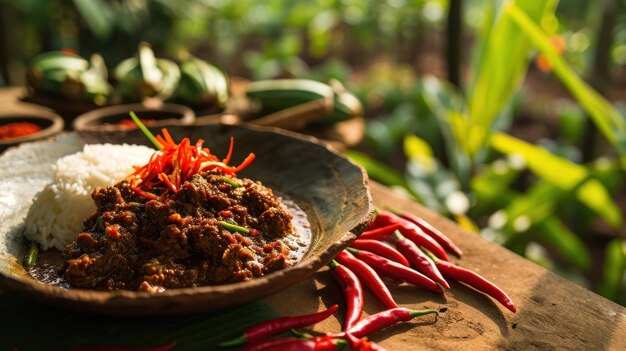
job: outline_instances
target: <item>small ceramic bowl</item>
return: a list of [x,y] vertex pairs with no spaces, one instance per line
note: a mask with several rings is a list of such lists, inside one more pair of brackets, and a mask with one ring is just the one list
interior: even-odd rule
[[136,104],[129,104],[117,105],[96,109],[83,114],[79,116],[74,120],[73,125],[74,130],[81,132],[127,130],[136,128],[130,117],[129,113],[132,111],[148,126],[153,127],[163,127],[177,125],[190,125],[195,123],[195,113],[189,108],[182,105],[167,103],[156,103],[153,105],[138,103]]
[[0,153],[11,146],[15,146],[21,143],[43,139],[53,136],[61,132],[64,127],[63,119],[58,115],[41,111],[42,112],[32,113],[18,112],[12,113],[0,114],[0,126],[4,126],[16,122],[29,122],[34,124],[41,128],[41,130],[35,133],[23,136],[2,140],[0,140]]

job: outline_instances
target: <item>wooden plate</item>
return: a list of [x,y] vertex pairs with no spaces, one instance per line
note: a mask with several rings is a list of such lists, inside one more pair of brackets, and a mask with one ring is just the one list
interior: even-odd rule
[[257,156],[254,163],[238,175],[258,180],[293,199],[305,210],[312,225],[312,243],[301,261],[294,266],[251,281],[224,285],[167,290],[159,294],[128,291],[106,292],[63,288],[42,283],[31,277],[21,265],[26,249],[26,242],[23,237],[24,220],[33,196],[51,181],[51,166],[59,157],[79,151],[85,143],[131,143],[148,145],[146,138],[137,130],[126,132],[66,133],[50,141],[27,143],[9,151],[0,157],[0,184],[4,189],[0,201],[0,283],[8,289],[16,290],[44,302],[85,311],[119,315],[161,315],[184,314],[219,309],[242,304],[271,294],[305,279],[325,265],[363,231],[373,218],[373,207],[365,173],[361,168],[313,138],[269,128],[215,125],[200,126],[177,126],[168,128],[176,141],[187,135],[193,142],[201,137],[216,155],[226,154],[230,135],[236,139],[233,160],[241,160],[252,150]]

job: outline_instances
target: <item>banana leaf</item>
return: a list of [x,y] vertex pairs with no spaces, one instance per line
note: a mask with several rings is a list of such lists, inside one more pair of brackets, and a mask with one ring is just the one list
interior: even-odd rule
[[0,350],[57,350],[77,348],[89,349],[96,347],[147,347],[163,345],[175,341],[177,350],[213,350],[221,342],[235,337],[248,327],[259,322],[273,318],[278,315],[267,305],[262,300],[232,309],[203,313],[186,316],[164,317],[125,318],[96,315],[47,306],[12,293],[1,293],[0,298],[0,309],[5,317],[0,324],[2,335],[0,339]]

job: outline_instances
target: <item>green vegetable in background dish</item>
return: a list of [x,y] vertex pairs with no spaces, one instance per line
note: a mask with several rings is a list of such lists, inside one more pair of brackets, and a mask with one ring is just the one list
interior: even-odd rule
[[317,124],[331,124],[347,120],[362,115],[363,107],[361,103],[355,95],[346,90],[342,83],[336,80],[331,80],[330,84],[304,79],[280,79],[278,80],[267,80],[252,82],[247,89],[246,94],[248,98],[261,104],[263,114],[268,114],[299,105],[318,100],[323,100],[327,101],[327,107],[326,115],[314,122]]
[[260,103],[262,107],[262,113],[267,114],[275,112],[291,107],[317,100],[327,100],[329,112],[333,105],[333,92],[330,86],[320,82],[304,79],[278,79],[276,80],[264,80],[252,82],[247,88],[246,95],[249,99]]
[[192,105],[213,106],[220,108],[224,108],[229,97],[229,79],[225,72],[215,66],[193,56],[189,56],[180,63],[181,73],[180,85],[177,92],[180,99],[187,103]]
[[111,92],[111,88],[107,81],[107,70],[102,57],[98,54],[94,54],[89,61],[70,51],[54,51],[44,53],[34,58],[27,73],[27,79],[30,86],[39,94],[57,97],[61,97],[70,101],[88,101],[103,106],[107,101]]
[[315,122],[321,124],[331,124],[347,120],[356,117],[363,116],[363,106],[361,102],[354,94],[347,90],[341,82],[333,78],[329,83],[334,93],[334,104],[333,109],[328,116]]
[[170,97],[178,86],[180,78],[180,69],[173,61],[155,57],[153,51],[148,43],[143,42],[139,44],[137,56],[122,61],[115,69],[115,76],[117,83],[117,88],[123,99],[127,101],[139,101],[149,97],[156,97],[164,100]]

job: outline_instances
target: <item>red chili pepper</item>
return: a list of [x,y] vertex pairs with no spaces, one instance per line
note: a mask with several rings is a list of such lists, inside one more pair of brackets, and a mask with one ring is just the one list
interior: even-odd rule
[[347,250],[356,256],[358,259],[363,261],[379,273],[401,281],[407,282],[417,286],[423,287],[431,291],[441,294],[444,294],[440,286],[432,280],[424,275],[410,268],[367,251],[358,250],[353,248],[348,248]]
[[372,229],[369,229],[363,232],[359,237],[359,239],[384,240],[385,239],[396,230],[400,228],[400,223],[393,223],[388,225]]
[[244,333],[244,334],[234,339],[219,344],[224,347],[240,345],[244,343],[249,342],[284,332],[294,328],[298,328],[312,325],[317,323],[326,319],[338,309],[338,305],[336,304],[326,310],[319,312],[305,315],[284,317],[260,323],[249,328]]
[[458,257],[462,257],[462,250],[455,245],[448,237],[425,220],[418,216],[408,212],[403,212],[396,210],[392,210],[392,212],[405,219],[415,224],[422,229],[425,233],[433,238],[442,246],[452,252]]
[[160,346],[148,347],[102,347],[82,348],[67,350],[68,351],[168,351],[172,349],[176,346],[176,342],[172,341],[172,342]]
[[350,350],[359,350],[363,345],[367,338],[358,338],[352,334],[350,333],[345,332],[340,334],[342,335],[337,337],[343,337],[347,342],[348,342]]
[[502,304],[505,307],[514,313],[516,312],[516,307],[512,301],[505,292],[493,283],[476,273],[468,269],[446,261],[440,260],[433,256],[431,252],[425,251],[434,261],[442,274],[447,277],[468,285],[492,297]]
[[[341,349],[348,344],[346,341],[332,336],[321,336],[308,339],[289,338],[284,342],[273,344],[263,348],[255,348],[250,350],[260,351],[335,351]],[[251,351],[244,348],[242,350]]]
[[329,265],[334,278],[341,285],[347,306],[347,310],[344,325],[344,330],[347,330],[359,321],[361,317],[364,305],[362,286],[360,281],[356,275],[351,270],[344,266],[333,260]]
[[406,266],[410,268],[410,264],[404,256],[393,247],[386,243],[381,241],[369,239],[356,239],[351,245],[351,247],[361,250],[365,250],[386,258]]
[[361,344],[357,350],[360,351],[386,351],[388,350],[378,344],[370,341],[366,341],[368,342]]
[[386,308],[396,308],[398,307],[386,285],[372,267],[354,257],[352,254],[344,250],[339,253],[336,258],[339,262],[347,267],[356,274],[359,278]]
[[229,163],[233,152],[234,143],[234,139],[231,135],[230,140],[229,149],[227,153],[227,156],[223,159],[222,163],[227,164]]
[[396,247],[411,263],[415,268],[434,281],[440,284],[446,289],[450,289],[449,285],[437,268],[434,262],[413,242],[409,240],[396,231],[394,234],[396,240],[395,243]]
[[429,236],[419,227],[415,224],[388,211],[381,211],[377,216],[371,226],[383,226],[395,223],[399,223],[400,227],[398,228],[405,237],[414,242],[420,247],[423,247],[432,252],[439,258],[447,261],[449,260],[448,256],[443,248],[439,243]]
[[367,338],[357,338],[352,334],[348,333],[344,335],[347,340],[351,351],[386,351],[386,349],[375,343],[371,341],[367,340]]
[[387,351],[387,349],[383,347],[372,341],[368,341],[367,344],[364,344],[357,349],[359,351]]
[[416,317],[432,314],[438,315],[439,311],[434,309],[416,310],[409,310],[408,308],[398,308],[390,309],[370,316],[360,321],[360,322],[346,332],[360,338],[369,335],[388,326],[401,321],[408,321]]

